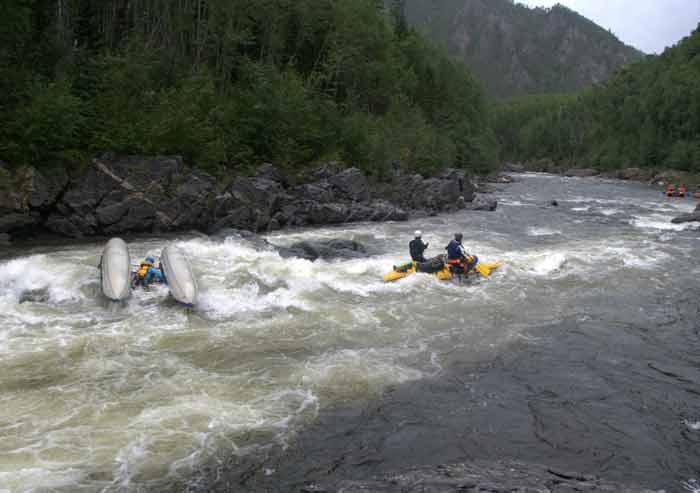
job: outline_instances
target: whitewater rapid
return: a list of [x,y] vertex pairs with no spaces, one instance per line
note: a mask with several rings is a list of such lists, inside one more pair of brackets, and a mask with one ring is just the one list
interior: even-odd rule
[[[700,279],[695,225],[671,225],[670,219],[695,207],[693,200],[665,199],[652,188],[616,182],[522,174],[518,182],[498,192],[501,204],[497,212],[464,212],[401,223],[361,224],[332,228],[275,232],[265,237],[274,244],[285,245],[304,239],[351,238],[369,247],[368,258],[312,262],[281,258],[276,252],[242,240],[215,241],[200,237],[137,239],[129,243],[133,263],[149,254],[158,255],[167,241],[174,241],[190,258],[201,289],[197,309],[181,308],[170,299],[166,287],[137,292],[124,304],[112,304],[100,298],[97,266],[103,242],[7,251],[0,262],[0,491],[135,491],[185,487],[202,464],[266,448],[283,448],[324,409],[343,403],[365,401],[380,395],[387,387],[440,375],[454,353],[475,361],[500,353],[512,340],[539,338],[532,328],[571,316],[585,318],[596,305],[586,296],[613,290],[617,293],[677,289],[675,282],[692,283]],[[505,265],[489,279],[459,285],[419,275],[391,284],[382,283],[382,274],[407,258],[407,244],[416,228],[424,231],[430,254],[440,254],[453,232],[464,231],[467,248],[485,260],[500,260]],[[40,293],[38,301],[23,301],[27,292]],[[700,414],[687,422],[688,429],[695,430]],[[561,206],[546,206],[554,198]]]

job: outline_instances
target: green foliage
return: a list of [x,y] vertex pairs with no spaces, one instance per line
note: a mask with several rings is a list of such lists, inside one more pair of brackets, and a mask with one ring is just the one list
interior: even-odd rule
[[700,30],[696,32],[659,56],[651,56],[623,70],[617,77],[588,91],[577,94],[523,97],[495,104],[492,109],[492,125],[500,140],[502,158],[524,160],[546,158],[608,169],[626,167],[668,167],[687,171],[700,172],[700,48]]
[[394,160],[404,159],[414,170],[429,173],[446,166],[479,167],[494,165],[495,157],[482,91],[467,70],[402,23],[402,1],[395,1],[395,9],[386,9],[376,0],[184,0],[176,2],[97,0],[13,0],[12,18],[0,20],[0,38],[14,49],[0,49],[0,75],[6,75],[0,101],[13,123],[0,131],[0,157],[16,164],[44,165],[60,156],[111,150],[127,153],[177,153],[202,166],[219,169],[244,168],[266,160],[290,166],[304,165],[327,155],[339,155],[350,164],[358,164],[381,180]]

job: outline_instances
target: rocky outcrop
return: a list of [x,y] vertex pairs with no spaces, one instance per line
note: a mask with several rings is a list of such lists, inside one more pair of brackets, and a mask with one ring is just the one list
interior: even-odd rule
[[673,219],[671,223],[677,224],[681,224],[691,222],[700,222],[700,203],[694,211],[690,213],[682,215]]
[[361,244],[352,240],[333,239],[322,241],[306,241],[295,243],[288,247],[279,248],[279,253],[283,258],[296,257],[314,261],[318,259],[349,258],[361,258],[366,257],[367,253],[365,247]]
[[448,169],[436,177],[426,178],[419,175],[398,175],[380,190],[372,189],[364,173],[356,168],[343,168],[338,162],[331,162],[310,173],[306,182],[296,185],[272,164],[263,164],[254,176],[239,176],[225,184],[201,170],[188,166],[178,156],[121,156],[105,153],[96,157],[82,175],[70,176],[62,171],[46,172],[28,168],[14,170],[0,168],[0,229],[5,244],[13,237],[35,236],[42,233],[70,237],[175,231],[197,229],[213,234],[228,229],[258,232],[298,226],[328,225],[364,221],[405,221],[412,214],[430,214],[467,208],[474,199],[475,188],[463,170]]

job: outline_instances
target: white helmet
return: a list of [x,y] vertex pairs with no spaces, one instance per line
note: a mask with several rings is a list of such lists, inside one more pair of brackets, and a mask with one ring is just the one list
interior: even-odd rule
[[422,232],[420,230],[416,230],[414,234],[416,238],[421,238],[422,236]]

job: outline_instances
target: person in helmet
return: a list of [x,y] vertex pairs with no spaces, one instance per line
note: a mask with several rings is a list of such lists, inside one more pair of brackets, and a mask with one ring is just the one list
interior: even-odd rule
[[474,255],[470,255],[466,250],[462,244],[463,237],[462,233],[457,233],[452,241],[446,247],[448,259],[448,263],[452,268],[463,269],[464,273],[469,273],[475,267],[478,262],[478,257]]
[[161,269],[155,265],[155,259],[151,256],[147,256],[141,264],[134,276],[134,285],[148,286],[154,283],[164,283],[165,279]]
[[425,250],[428,248],[429,244],[422,241],[422,232],[418,230],[414,234],[414,239],[409,244],[409,249],[412,260],[416,262],[426,262],[424,255]]

